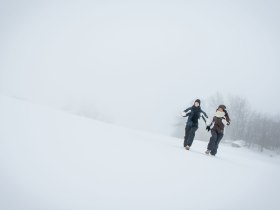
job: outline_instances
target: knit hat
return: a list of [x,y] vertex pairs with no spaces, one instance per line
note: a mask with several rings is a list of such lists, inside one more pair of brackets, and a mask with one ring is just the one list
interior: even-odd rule
[[197,99],[194,101],[199,103],[200,106],[201,102],[200,99]]

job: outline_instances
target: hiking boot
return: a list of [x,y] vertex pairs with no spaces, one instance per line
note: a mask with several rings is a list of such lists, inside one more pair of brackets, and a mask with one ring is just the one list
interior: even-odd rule
[[191,149],[189,148],[191,147],[187,145],[185,148],[187,150]]
[[209,155],[211,151],[207,149],[205,152],[205,154]]

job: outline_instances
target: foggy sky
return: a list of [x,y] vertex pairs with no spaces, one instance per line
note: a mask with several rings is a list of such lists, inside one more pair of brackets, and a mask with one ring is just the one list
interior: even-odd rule
[[119,124],[166,133],[172,121],[178,113],[190,105],[191,101],[197,98],[205,99],[218,92],[224,95],[231,94],[245,97],[255,111],[280,113],[279,83],[280,27],[279,1],[221,1],[181,1],[175,0],[163,1],[39,1],[1,1],[0,15],[0,93],[25,99],[43,104],[70,109],[75,106],[92,107]]

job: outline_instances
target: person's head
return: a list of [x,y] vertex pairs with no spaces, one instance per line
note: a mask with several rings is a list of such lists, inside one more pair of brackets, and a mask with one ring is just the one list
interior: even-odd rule
[[219,105],[217,111],[226,112],[226,106],[224,105]]
[[195,108],[196,107],[199,107],[201,102],[200,99],[196,99],[194,103]]

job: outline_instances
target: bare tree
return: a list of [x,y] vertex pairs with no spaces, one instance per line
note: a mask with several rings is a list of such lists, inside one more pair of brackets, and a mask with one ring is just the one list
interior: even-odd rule
[[229,95],[227,104],[229,115],[231,119],[231,123],[229,128],[228,129],[227,135],[231,137],[231,139],[236,140],[241,139],[245,139],[248,125],[248,118],[249,120],[251,110],[247,101],[247,100],[238,96],[230,96]]

